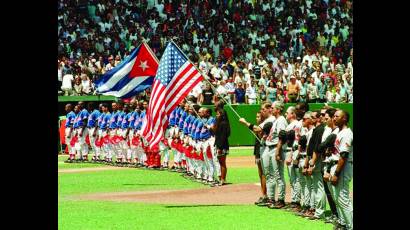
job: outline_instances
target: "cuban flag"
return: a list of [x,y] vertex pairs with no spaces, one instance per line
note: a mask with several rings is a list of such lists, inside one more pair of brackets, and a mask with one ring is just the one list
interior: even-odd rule
[[134,49],[130,55],[122,62],[99,78],[95,83],[97,88],[97,92],[106,95],[114,96],[120,98],[129,98],[138,94],[148,88],[151,87],[158,68],[159,62],[152,51],[147,44],[143,43],[138,48]]

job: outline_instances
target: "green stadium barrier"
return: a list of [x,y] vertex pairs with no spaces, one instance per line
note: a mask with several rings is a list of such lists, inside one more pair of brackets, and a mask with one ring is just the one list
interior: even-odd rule
[[[250,133],[250,130],[239,122],[239,118],[235,114],[229,106],[224,106],[227,112],[231,127],[231,135],[229,139],[230,146],[249,146],[254,145],[255,141],[254,135]],[[260,109],[261,105],[231,105],[240,116],[245,118],[248,121],[252,123],[256,123],[256,114]],[[329,103],[328,105],[333,107],[342,109],[347,111],[350,115],[349,127],[353,128],[353,104],[349,103]],[[324,103],[313,103],[308,105],[311,112],[312,111],[317,110],[324,106]],[[289,106],[296,105],[293,103],[286,103],[285,106],[285,111]],[[204,106],[212,109],[213,116],[215,116],[215,112],[213,110],[214,106],[210,105],[208,106]],[[93,101],[91,100],[87,100],[82,98],[81,101]],[[61,119],[65,119],[65,115],[59,118]],[[69,101],[75,101],[74,99]]]

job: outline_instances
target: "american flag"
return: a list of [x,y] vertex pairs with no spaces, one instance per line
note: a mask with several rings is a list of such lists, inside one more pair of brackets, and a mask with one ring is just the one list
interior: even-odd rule
[[152,92],[147,110],[143,128],[142,135],[150,144],[151,148],[160,141],[164,134],[164,130],[168,124],[168,117],[173,110],[187,95],[195,86],[203,80],[203,76],[176,46],[172,41],[167,46],[163,55],[161,58],[154,82],[152,88]]

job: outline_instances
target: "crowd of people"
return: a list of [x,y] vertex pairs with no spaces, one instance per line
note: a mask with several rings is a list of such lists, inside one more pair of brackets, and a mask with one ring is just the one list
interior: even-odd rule
[[[353,229],[353,206],[350,197],[349,185],[353,176],[353,133],[348,124],[350,116],[348,112],[327,106],[315,111],[309,111],[309,105],[302,101],[293,106],[288,107],[284,114],[284,103],[277,101],[273,103],[264,103],[256,116],[257,124],[251,124],[243,118],[238,120],[258,136],[254,149],[255,161],[258,167],[262,195],[255,204],[259,206],[264,206],[275,209],[287,209],[293,211],[298,215],[313,220],[324,220],[335,225],[335,229]],[[285,185],[284,172],[286,166],[291,190],[291,204],[285,205]],[[331,210],[331,216],[325,216],[326,200]]]
[[79,102],[78,105],[67,104],[65,108],[67,113],[65,127],[65,144],[68,150],[69,158],[66,163],[81,162],[89,162],[88,154],[93,153],[92,162],[102,163],[119,166],[140,167],[155,169],[169,169],[170,151],[173,155],[173,164],[170,169],[182,173],[187,177],[212,186],[220,186],[225,184],[227,172],[226,157],[229,153],[229,145],[228,138],[230,134],[230,126],[226,111],[223,109],[224,103],[217,103],[215,111],[216,117],[212,117],[211,109],[200,106],[189,101],[184,101],[171,113],[165,135],[158,144],[150,146],[144,131],[144,120],[148,101],[134,101],[129,103],[117,102],[112,102],[112,111],[110,112],[107,103],[100,104],[98,110],[91,101],[86,110],[84,102]]
[[58,19],[58,81],[58,89],[62,95],[85,95],[96,94],[94,83],[101,75],[110,70],[123,60],[140,42],[146,42],[159,59],[168,41],[173,40],[199,69],[212,85],[203,84],[201,88],[194,89],[190,94],[200,102],[208,103],[215,94],[220,94],[232,103],[244,103],[250,104],[279,101],[285,102],[318,102],[353,103],[353,26],[352,1],[344,0],[308,0],[292,1],[280,0],[202,1],[150,0],[146,1],[108,0],[93,0],[82,3],[72,0],[60,0]]

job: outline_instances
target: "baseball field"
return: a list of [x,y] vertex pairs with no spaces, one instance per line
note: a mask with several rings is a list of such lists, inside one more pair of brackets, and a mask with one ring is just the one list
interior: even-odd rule
[[[88,229],[231,229],[321,229],[332,229],[333,225],[319,220],[313,221],[300,217],[289,211],[264,208],[252,204],[260,197],[259,179],[251,148],[239,148],[231,150],[227,160],[228,172],[227,181],[229,185],[218,187],[210,187],[183,177],[181,174],[165,170],[161,171],[138,168],[115,167],[94,163],[64,163],[68,156],[58,156],[58,223],[59,229]],[[287,184],[286,202],[290,201],[290,188]],[[285,169],[285,178],[288,183],[287,173]]]

